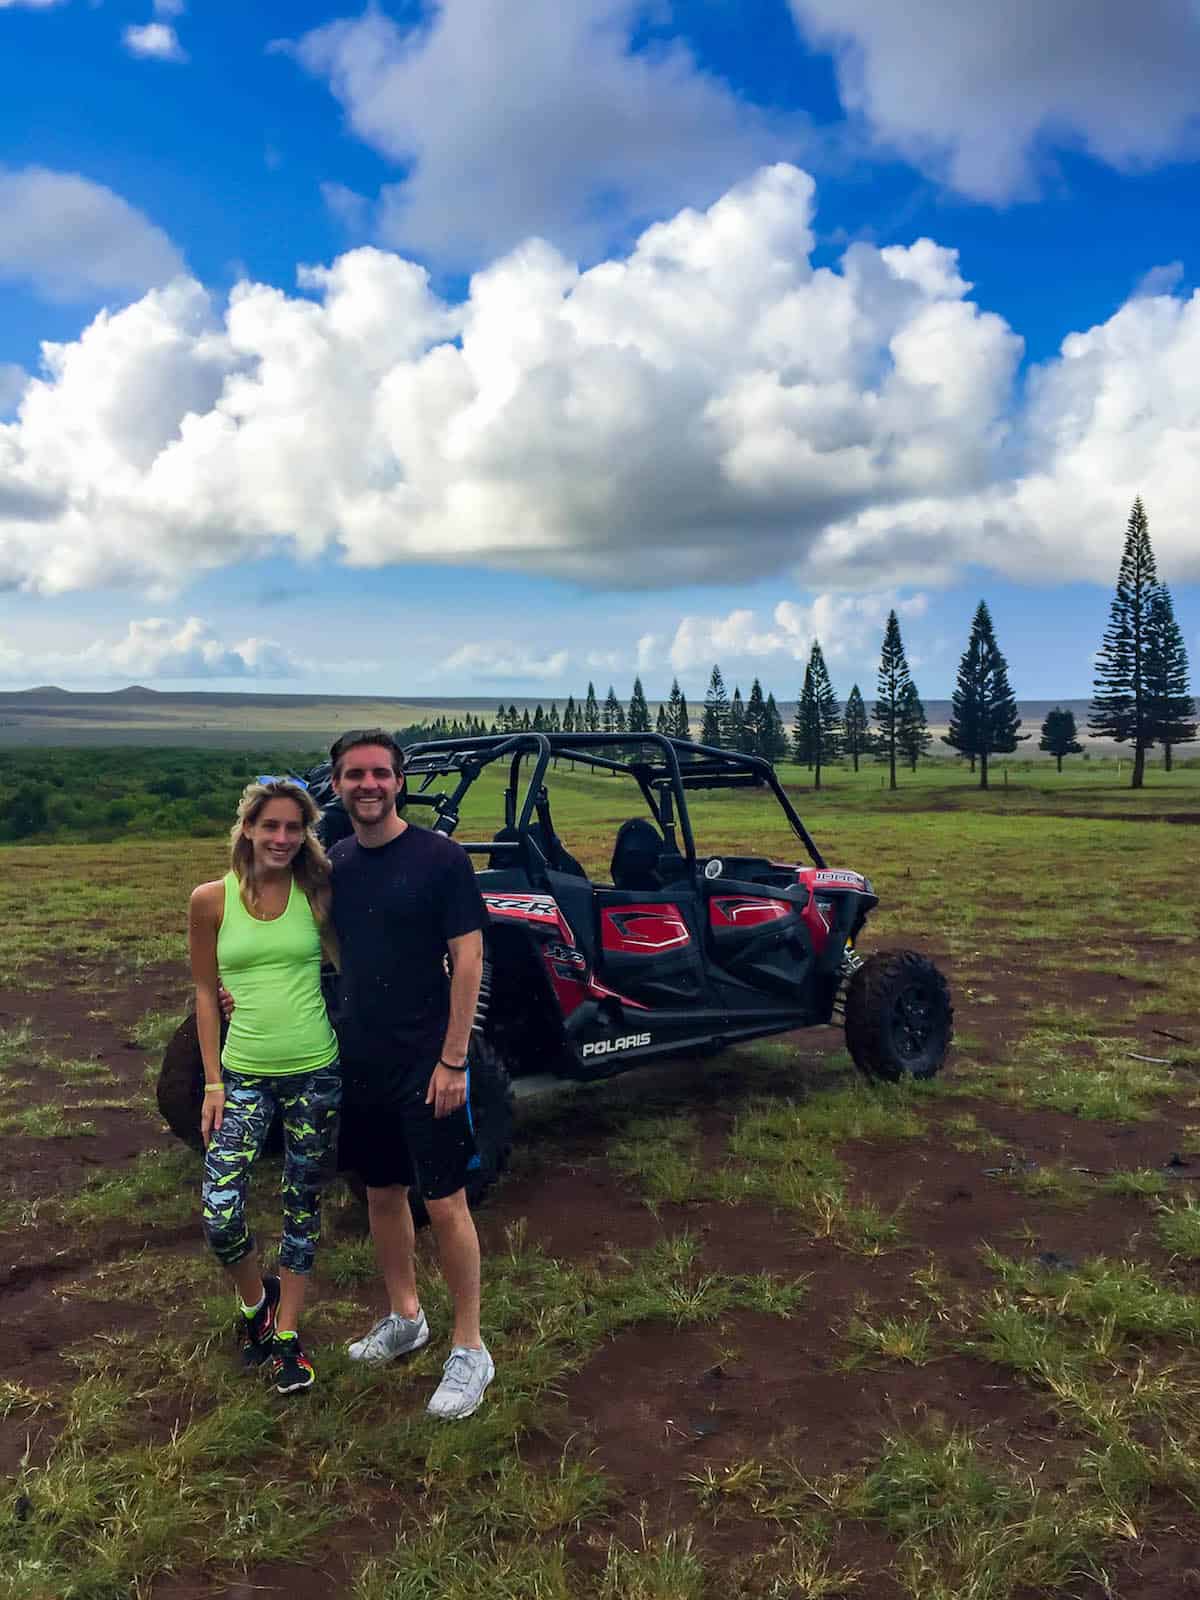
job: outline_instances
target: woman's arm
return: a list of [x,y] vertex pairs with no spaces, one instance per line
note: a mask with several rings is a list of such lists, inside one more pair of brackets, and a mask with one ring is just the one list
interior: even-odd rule
[[196,993],[197,1029],[204,1069],[205,1085],[201,1115],[201,1134],[206,1147],[213,1132],[219,1130],[223,1119],[224,1099],[220,1062],[220,1014],[218,1004],[217,938],[223,907],[224,886],[220,881],[199,885],[190,898],[188,930],[191,971]]

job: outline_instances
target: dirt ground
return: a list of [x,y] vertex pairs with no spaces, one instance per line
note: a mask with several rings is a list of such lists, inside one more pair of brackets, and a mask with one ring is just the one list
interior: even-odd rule
[[[885,1436],[928,1420],[968,1429],[999,1457],[1019,1463],[1037,1483],[1051,1488],[1067,1479],[1081,1446],[1044,1394],[987,1361],[953,1353],[922,1367],[892,1363],[845,1368],[834,1346],[859,1305],[903,1307],[912,1292],[912,1273],[933,1257],[952,1288],[985,1292],[990,1282],[981,1245],[1073,1263],[1098,1253],[1164,1267],[1144,1199],[1099,1193],[1099,1179],[1115,1170],[1150,1169],[1183,1184],[1200,1175],[1200,1137],[1194,1105],[1200,1065],[1200,1025],[1181,1017],[1153,1021],[1189,1057],[1178,1064],[1178,1089],[1145,1121],[1109,1123],[967,1097],[940,1100],[926,1137],[842,1146],[855,1197],[904,1216],[902,1243],[872,1259],[849,1253],[833,1240],[807,1237],[769,1204],[665,1203],[651,1209],[577,1123],[558,1129],[549,1148],[527,1155],[478,1218],[487,1258],[515,1223],[548,1255],[567,1261],[603,1261],[686,1230],[699,1240],[703,1270],[804,1277],[808,1293],[791,1318],[740,1312],[731,1327],[639,1324],[616,1335],[563,1380],[559,1421],[527,1442],[529,1463],[553,1463],[569,1440],[582,1441],[619,1492],[598,1527],[626,1541],[690,1525],[701,1547],[724,1559],[751,1555],[765,1540],[762,1524],[738,1514],[706,1521],[688,1484],[698,1476],[773,1452],[812,1477],[851,1472],[875,1457]],[[77,1189],[98,1167],[110,1172],[167,1141],[148,1097],[153,1059],[133,1043],[130,1030],[145,1012],[179,1004],[180,973],[163,968],[100,997],[69,970],[30,974],[54,987],[0,991],[0,1030],[25,1023],[53,1056],[97,1063],[114,1077],[94,1097],[133,1100],[128,1108],[86,1110],[95,1132],[47,1139],[10,1134],[0,1143],[0,1200],[25,1202],[30,1223],[7,1231],[0,1257],[0,1373],[35,1390],[72,1379],[62,1348],[132,1330],[152,1340],[165,1308],[83,1296],[77,1290],[108,1263],[152,1243],[155,1249],[192,1255],[201,1249],[197,1219],[164,1224],[136,1215],[80,1232],[37,1217],[38,1201]],[[270,1564],[233,1581],[198,1574],[155,1582],[153,1600],[285,1595],[294,1600],[342,1593],[357,1560],[392,1543],[388,1499],[381,1494],[373,1517],[345,1524],[301,1567]],[[1200,1517],[1165,1494],[1148,1508],[1143,1526],[1109,1567],[1118,1600],[1166,1600],[1200,1594]],[[1008,1042],[1023,1029],[1029,976],[1012,969],[990,973],[986,1005],[956,985],[958,1025],[976,1038],[973,1058],[985,1069],[1003,1064]],[[856,1569],[876,1600],[897,1596],[895,1543],[862,1522],[830,1550],[833,1565]],[[0,1422],[0,1473],[44,1458],[54,1439],[54,1424],[22,1416]],[[1074,1171],[1094,1181],[1086,1205],[1033,1195],[1011,1179],[1041,1169]],[[694,1102],[703,1149],[717,1149],[730,1129],[732,1110],[707,1091]],[[832,1030],[795,1037],[800,1081],[841,1045]],[[969,1114],[992,1141],[987,1148],[959,1149],[938,1122]],[[61,1102],[62,1081],[34,1065],[21,1105]],[[1166,1057],[1168,1040],[1129,1017],[1130,1048]],[[694,1063],[673,1066],[680,1106],[692,1104]],[[1065,999],[1085,1001],[1090,980],[1076,973],[1061,985]],[[594,1558],[595,1528],[575,1541],[581,1562]],[[160,1436],[171,1420],[147,1413],[146,1437]],[[1107,995],[1131,986],[1097,977]],[[315,1296],[336,1293],[317,1273]]]

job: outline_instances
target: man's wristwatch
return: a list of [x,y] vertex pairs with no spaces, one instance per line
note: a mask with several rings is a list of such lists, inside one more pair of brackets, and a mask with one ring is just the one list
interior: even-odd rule
[[466,1071],[469,1062],[466,1060],[458,1064],[450,1063],[443,1058],[439,1057],[439,1065],[453,1071]]

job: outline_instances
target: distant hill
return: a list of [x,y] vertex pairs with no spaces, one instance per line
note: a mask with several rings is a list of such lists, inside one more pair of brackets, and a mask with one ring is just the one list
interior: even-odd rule
[[[291,749],[318,749],[349,728],[376,726],[395,728],[444,716],[450,719],[470,715],[491,720],[500,701],[533,711],[539,702],[547,709],[553,700],[562,711],[566,696],[434,696],[370,697],[155,690],[139,684],[101,693],[76,693],[52,685],[0,693],[0,745],[182,745],[239,748],[268,745]],[[1037,755],[1037,734],[1047,713],[1057,704],[1073,711],[1084,743],[1098,749],[1117,749],[1087,739],[1087,699],[1022,701],[1023,731],[1034,736],[1021,745],[1021,755]],[[937,740],[948,726],[951,704],[948,700],[925,701],[928,721]],[[780,701],[780,714],[789,730],[795,714],[795,702]],[[690,703],[697,732],[701,700]],[[939,742],[934,753],[950,753]]]

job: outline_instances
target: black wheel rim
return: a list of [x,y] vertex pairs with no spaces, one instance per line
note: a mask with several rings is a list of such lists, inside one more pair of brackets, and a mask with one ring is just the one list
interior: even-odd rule
[[901,992],[896,999],[894,1015],[894,1041],[898,1056],[905,1062],[917,1061],[926,1053],[936,1028],[936,1010],[934,998],[928,990],[918,985],[912,985]]

